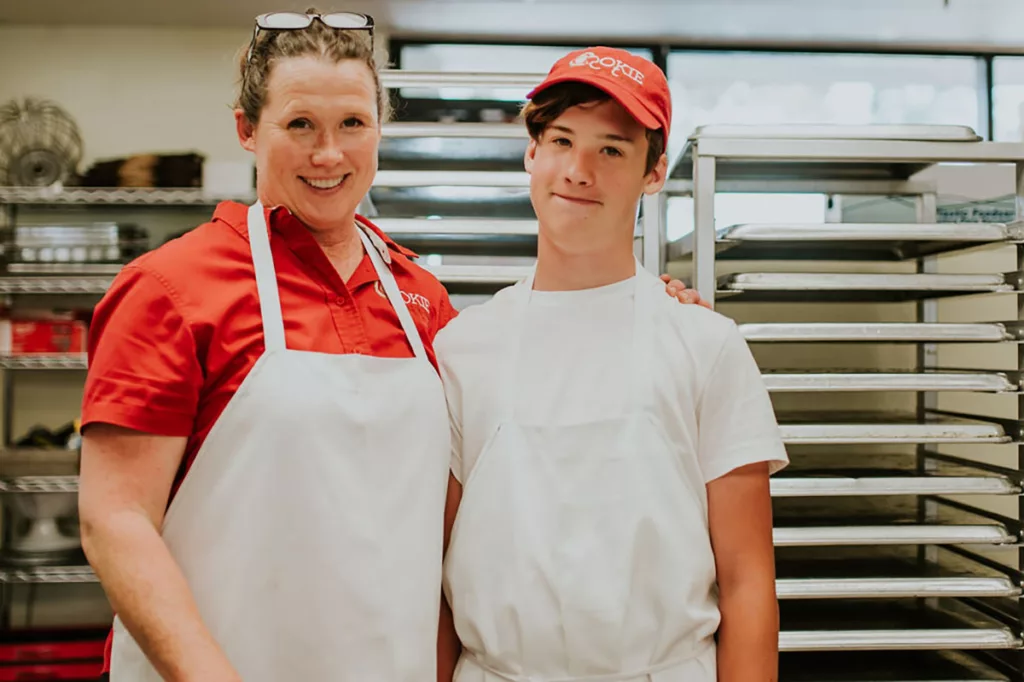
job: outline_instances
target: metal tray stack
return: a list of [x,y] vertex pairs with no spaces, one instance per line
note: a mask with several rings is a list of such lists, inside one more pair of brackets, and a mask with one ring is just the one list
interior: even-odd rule
[[[441,123],[397,122],[385,125],[380,154],[380,168],[365,211],[398,242],[424,256],[420,262],[444,282],[458,308],[484,298],[524,277],[536,256],[537,223],[529,200],[528,177],[522,166],[528,139],[523,125],[450,122]],[[382,74],[383,87],[394,90],[404,87],[493,87],[497,81],[508,87],[521,87],[524,94],[541,79],[541,75],[513,74],[434,73],[393,71]]]
[[[665,196],[693,194],[695,229],[691,235],[661,247],[668,265],[690,264],[696,288],[722,312],[735,317],[756,356],[781,359],[788,348],[799,370],[762,363],[765,381],[773,397],[793,465],[772,481],[781,619],[781,679],[804,682],[890,680],[909,682],[1023,680],[1021,586],[1022,401],[1020,296],[1024,233],[1020,224],[938,223],[936,187],[915,174],[940,162],[1016,164],[1019,207],[1024,189],[1024,145],[984,142],[970,129],[955,126],[773,127],[711,126],[696,130],[674,166]],[[916,222],[715,225],[715,194],[733,191],[912,197],[917,209]],[[940,320],[940,302],[966,296],[1011,298],[1009,319]],[[949,273],[942,259],[969,249],[1017,250],[1015,271]],[[999,370],[941,366],[938,359],[954,344],[991,354],[1008,347],[1014,363]],[[848,358],[879,357],[863,351],[865,347],[901,349],[909,367],[858,366]],[[949,409],[949,395],[969,408]]]

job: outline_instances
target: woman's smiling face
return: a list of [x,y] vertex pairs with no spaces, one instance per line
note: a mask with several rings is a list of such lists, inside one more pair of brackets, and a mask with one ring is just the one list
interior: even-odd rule
[[315,55],[284,58],[273,65],[267,84],[266,100],[255,125],[248,122],[241,111],[235,111],[240,143],[256,155],[257,193],[265,207],[283,205],[314,232],[329,232],[350,227],[358,204],[367,193],[376,175],[381,131],[375,80],[366,63],[352,59],[334,62]]

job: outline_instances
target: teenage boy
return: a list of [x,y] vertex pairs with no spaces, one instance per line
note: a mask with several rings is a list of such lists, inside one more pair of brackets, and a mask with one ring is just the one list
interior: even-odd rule
[[653,63],[620,50],[596,47],[571,53],[555,64],[545,81],[530,93],[524,116],[531,137],[524,163],[531,176],[531,199],[540,224],[536,273],[482,305],[466,310],[439,334],[435,344],[449,403],[454,442],[452,487],[446,518],[445,590],[463,650],[455,675],[457,682],[547,681],[766,682],[777,679],[778,608],[776,599],[769,476],[788,462],[761,374],[735,324],[719,314],[666,297],[664,284],[637,264],[633,250],[634,222],[640,197],[658,192],[666,180],[671,105],[667,80]]

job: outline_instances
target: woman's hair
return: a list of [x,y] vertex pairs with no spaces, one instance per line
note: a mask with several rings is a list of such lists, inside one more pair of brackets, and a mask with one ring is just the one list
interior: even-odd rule
[[[247,59],[248,46],[243,50],[240,60],[240,83],[239,94],[235,106],[243,110],[248,120],[254,124],[258,121],[267,97],[267,86],[274,64],[281,59],[311,55],[321,57],[335,63],[347,60],[356,60],[363,63],[370,69],[376,89],[379,121],[385,123],[389,114],[388,99],[382,86],[369,32],[364,30],[333,29],[317,19],[304,29],[274,30],[258,30],[252,49],[251,58]],[[308,14],[318,13],[315,9],[307,9]]]
[[[602,102],[611,99],[607,93],[589,84],[576,82],[567,82],[551,86],[540,93],[523,108],[522,115],[531,138],[538,141],[546,129],[569,108],[577,105]],[[665,150],[665,137],[663,129],[653,130],[647,129],[646,134],[648,145],[645,170],[645,176],[654,169]]]

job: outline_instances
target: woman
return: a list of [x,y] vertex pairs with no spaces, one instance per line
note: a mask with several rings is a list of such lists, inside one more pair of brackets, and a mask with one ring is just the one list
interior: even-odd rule
[[239,141],[256,156],[258,201],[252,208],[229,202],[218,206],[211,221],[128,265],[95,311],[84,405],[80,508],[83,546],[117,614],[108,661],[112,680],[212,680],[353,679],[419,682],[433,677],[441,582],[442,524],[450,451],[446,406],[432,351],[433,336],[456,314],[442,285],[385,234],[354,212],[373,181],[386,102],[372,54],[372,19],[360,15],[261,15],[241,68],[241,92],[235,112]]

